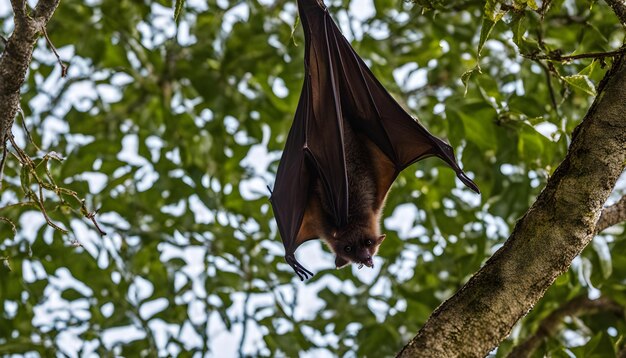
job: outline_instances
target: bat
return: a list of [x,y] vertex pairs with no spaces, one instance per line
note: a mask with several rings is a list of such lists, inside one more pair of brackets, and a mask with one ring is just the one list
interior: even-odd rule
[[294,256],[296,249],[304,242],[315,239],[323,239],[336,256],[335,264],[338,269],[351,263],[373,267],[373,257],[386,236],[380,233],[380,220],[386,196],[392,184],[400,172],[408,166],[422,159],[433,156],[440,158],[455,171],[458,178],[473,191],[479,193],[478,187],[461,169],[457,163],[451,146],[431,134],[399,105],[376,78],[337,27],[322,0],[298,0],[298,9],[305,35],[305,78],[295,115],[277,171],[274,189],[271,193],[270,200],[285,249],[285,259],[302,281],[314,274],[302,266]]

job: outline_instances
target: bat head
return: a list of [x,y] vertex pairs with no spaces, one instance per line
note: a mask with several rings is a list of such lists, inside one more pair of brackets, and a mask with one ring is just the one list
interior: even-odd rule
[[380,245],[385,238],[385,235],[370,237],[366,236],[356,237],[337,237],[329,243],[336,256],[335,264],[338,270],[352,262],[372,268],[373,268],[373,257],[377,252]]

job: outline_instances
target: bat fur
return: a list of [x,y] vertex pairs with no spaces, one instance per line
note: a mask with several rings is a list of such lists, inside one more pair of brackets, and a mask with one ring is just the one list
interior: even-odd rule
[[[335,265],[338,269],[352,262],[373,268],[373,258],[385,237],[380,231],[380,223],[386,192],[376,186],[377,176],[376,167],[371,164],[379,162],[375,157],[379,155],[377,147],[364,136],[356,133],[345,120],[343,127],[345,157],[348,185],[349,206],[348,211],[348,224],[342,227],[337,226],[332,215],[331,205],[328,201],[321,180],[316,180],[314,196],[311,200],[313,204],[321,206],[312,212],[317,214],[307,223],[311,226],[306,228],[307,222],[306,214],[302,230],[317,231],[309,235],[322,239],[336,255]],[[382,200],[377,198],[383,196]]]

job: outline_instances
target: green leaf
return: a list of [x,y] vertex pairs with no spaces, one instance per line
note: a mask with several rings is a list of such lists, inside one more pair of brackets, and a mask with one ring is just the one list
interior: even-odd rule
[[518,145],[518,150],[520,157],[530,161],[534,160],[542,155],[544,150],[543,139],[546,139],[539,133],[537,133],[533,128],[528,130],[523,130],[520,134]]
[[498,21],[502,18],[506,11],[502,11],[500,6],[500,1],[498,0],[488,0],[485,2],[484,11],[485,17],[486,17],[494,23]]
[[461,80],[464,86],[464,95],[467,95],[468,90],[470,81],[471,78],[474,73],[481,73],[481,70],[478,64],[476,66],[464,72],[461,76]]
[[598,332],[592,339],[588,341],[584,347],[583,356],[586,357],[593,358],[614,357],[616,353],[614,347],[614,345],[609,336],[606,332]]
[[516,13],[513,17],[510,25],[513,33],[513,42],[519,47],[521,47],[524,39],[524,36],[528,28],[528,20],[524,13]]
[[581,70],[578,74],[584,76],[591,76],[596,68],[599,61],[598,61],[594,59],[590,64]]
[[500,4],[498,0],[487,0],[484,9],[484,13],[481,30],[479,42],[477,50],[477,57],[480,57],[480,55],[485,43],[494,27],[502,18],[507,12],[500,10]]
[[454,114],[460,118],[463,124],[466,138],[473,143],[481,148],[483,151],[496,150],[498,146],[496,131],[494,122],[496,118],[496,112],[492,107],[481,102],[478,102],[470,104],[464,105],[454,110]]
[[539,8],[535,0],[525,0],[528,7],[535,11],[539,9]]
[[572,87],[576,90],[581,91],[587,94],[592,96],[596,96],[596,89],[594,85],[591,81],[588,76],[584,75],[576,74],[578,75],[563,76],[562,79]]

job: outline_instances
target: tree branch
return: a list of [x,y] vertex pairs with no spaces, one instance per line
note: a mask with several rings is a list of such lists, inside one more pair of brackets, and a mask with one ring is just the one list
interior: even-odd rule
[[598,221],[596,225],[596,233],[602,232],[604,230],[612,226],[620,223],[626,221],[626,196],[624,196],[618,201],[613,205],[604,208]]
[[437,308],[420,331],[399,353],[399,357],[448,357],[485,356],[508,336],[514,324],[532,308],[558,276],[568,269],[572,261],[593,238],[602,208],[626,164],[626,100],[626,63],[620,55],[601,83],[597,97],[582,122],[573,133],[571,145],[565,158],[556,170],[534,204],[518,222],[508,240],[456,294]]
[[546,55],[546,54],[541,55],[537,54],[521,54],[522,57],[535,60],[545,60],[567,62],[572,61],[578,59],[601,59],[609,57],[613,57],[621,55],[626,53],[626,47],[622,47],[613,51],[585,53],[570,55],[563,55],[558,52],[554,51],[551,53]]
[[16,114],[20,106],[20,88],[24,81],[31,59],[36,40],[42,30],[47,24],[58,5],[60,0],[40,0],[31,16],[27,12],[25,0],[11,0],[15,21],[15,28],[7,43],[0,59],[0,147],[4,147]]
[[617,16],[620,21],[622,25],[626,25],[626,1],[622,0],[606,0],[606,2],[612,9]]
[[587,315],[591,315],[602,312],[611,312],[623,316],[624,312],[624,308],[612,300],[604,297],[592,300],[585,296],[579,296],[567,302],[547,316],[540,324],[536,332],[525,341],[513,349],[507,358],[517,358],[530,357],[542,343],[546,338],[554,336],[559,331],[562,322],[564,318],[570,316],[577,317]]
[[39,0],[35,8],[34,14],[33,18],[39,18],[46,24],[51,18],[59,4],[60,0]]
[[15,17],[15,22],[21,21],[19,22],[25,21],[26,17],[26,1],[24,0],[11,0],[11,4]]

